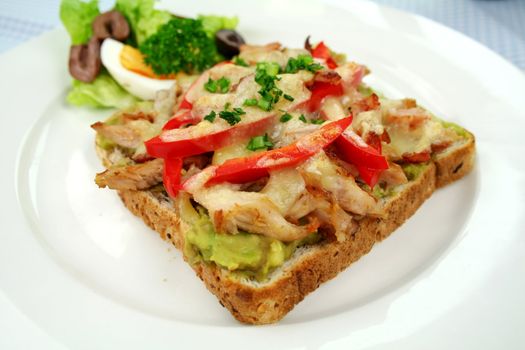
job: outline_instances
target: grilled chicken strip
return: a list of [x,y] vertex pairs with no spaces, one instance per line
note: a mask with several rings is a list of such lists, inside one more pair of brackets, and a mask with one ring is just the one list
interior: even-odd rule
[[380,214],[375,199],[356,184],[354,178],[343,169],[333,163],[324,152],[321,152],[310,159],[300,167],[300,171],[307,185],[330,193],[340,207],[347,211],[360,215],[373,214]]
[[123,147],[130,148],[135,148],[139,146],[141,142],[141,137],[140,133],[135,130],[127,125],[110,125],[100,122],[98,122],[90,126],[95,130],[101,135],[112,141],[118,145]]
[[162,159],[156,159],[144,163],[109,169],[96,175],[95,181],[100,188],[107,187],[117,190],[142,190],[147,189],[162,182],[164,162]]
[[205,188],[194,193],[194,200],[200,204],[207,208],[215,228],[219,232],[227,232],[233,234],[237,234],[239,229],[249,232],[263,235],[287,242],[303,238],[318,228],[313,224],[302,226],[295,225],[287,221],[281,214],[279,209],[266,194],[259,193],[238,191],[236,187],[231,185],[217,185],[209,188]]

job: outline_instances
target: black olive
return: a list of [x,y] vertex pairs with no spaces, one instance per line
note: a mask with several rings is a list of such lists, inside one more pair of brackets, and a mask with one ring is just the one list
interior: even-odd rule
[[215,40],[217,48],[220,54],[224,56],[228,59],[239,54],[241,45],[245,44],[245,42],[241,35],[234,30],[224,29],[216,32],[215,36]]

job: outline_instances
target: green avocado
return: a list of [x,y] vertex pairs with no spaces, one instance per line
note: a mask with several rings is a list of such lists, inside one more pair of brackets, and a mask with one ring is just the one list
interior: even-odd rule
[[465,129],[458,125],[452,122],[448,122],[441,120],[440,120],[444,128],[452,129],[454,131],[460,136],[466,138],[468,137],[468,133]]
[[215,232],[214,228],[208,216],[201,212],[199,218],[193,222],[192,226],[185,234],[184,254],[192,264],[202,261],[215,263],[223,268],[236,272],[239,277],[253,277],[260,281],[266,279],[271,271],[280,266],[290,257],[299,246],[318,242],[320,237],[317,233],[313,233],[305,238],[287,243],[268,237],[256,234],[241,232],[237,234],[224,234]]
[[417,178],[422,173],[424,169],[426,169],[428,165],[426,164],[407,164],[402,166],[402,168],[409,181],[411,181]]

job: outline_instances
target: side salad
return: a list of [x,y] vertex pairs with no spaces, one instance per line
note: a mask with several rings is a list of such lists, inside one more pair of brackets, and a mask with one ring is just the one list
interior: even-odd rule
[[100,12],[98,0],[62,0],[60,8],[60,19],[71,37],[71,44],[69,62],[69,71],[73,78],[72,87],[67,96],[68,103],[77,106],[127,108],[142,100],[153,100],[156,91],[170,87],[177,80],[190,79],[216,64],[238,54],[240,45],[245,43],[243,39],[235,30],[238,23],[237,17],[228,17],[209,15],[200,15],[196,18],[184,18],[163,10],[155,9],[155,0],[117,0],[111,10],[103,13]]

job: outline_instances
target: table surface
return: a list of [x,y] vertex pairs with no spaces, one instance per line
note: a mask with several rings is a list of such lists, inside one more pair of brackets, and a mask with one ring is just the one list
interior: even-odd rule
[[[374,0],[374,2],[421,15],[451,27],[467,35],[492,49],[523,70],[525,70],[525,0]],[[60,0],[1,0],[0,5],[0,54],[41,33],[52,29],[60,25],[58,14]],[[107,0],[100,0],[101,8],[107,8],[115,1]]]

